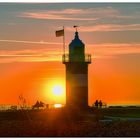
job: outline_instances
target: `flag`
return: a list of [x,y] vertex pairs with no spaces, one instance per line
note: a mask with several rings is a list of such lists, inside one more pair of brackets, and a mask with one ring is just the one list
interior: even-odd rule
[[64,29],[60,30],[58,30],[54,33],[56,33],[56,37],[64,36]]

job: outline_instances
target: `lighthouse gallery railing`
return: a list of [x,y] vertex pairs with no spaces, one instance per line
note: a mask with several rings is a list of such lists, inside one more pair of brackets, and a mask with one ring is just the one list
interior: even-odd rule
[[[73,57],[68,54],[63,54],[62,59],[63,64],[64,63],[69,62],[84,62],[91,63],[91,55],[89,54],[85,54],[84,56],[84,60],[80,60],[82,61],[75,59],[74,60],[70,58]],[[77,57],[78,57],[78,56],[77,55]]]

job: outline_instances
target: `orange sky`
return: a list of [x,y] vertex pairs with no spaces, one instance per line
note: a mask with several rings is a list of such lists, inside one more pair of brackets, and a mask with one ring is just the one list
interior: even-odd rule
[[[65,68],[63,64],[59,61],[55,62],[52,62],[22,62],[7,64],[3,64],[3,69],[0,70],[1,76],[0,84],[1,84],[0,90],[1,96],[0,100],[1,104],[14,104],[18,103],[18,96],[22,93],[26,99],[28,103],[33,104],[36,100],[40,100],[50,104],[59,102],[64,103],[66,101],[58,98],[56,99],[51,98],[51,90],[43,88],[48,87],[52,80],[61,81],[65,82]],[[139,96],[140,89],[138,88],[139,78],[140,77],[139,72],[140,68],[138,68],[133,64],[135,60],[135,56],[132,56],[131,64],[131,67],[123,62],[115,58],[109,59],[108,58],[102,59],[93,59],[91,65],[89,65],[89,102],[90,106],[96,99],[101,99],[105,102],[109,104],[139,104],[140,94]],[[125,67],[121,67],[121,65],[125,65]],[[129,69],[129,71],[125,71]]]

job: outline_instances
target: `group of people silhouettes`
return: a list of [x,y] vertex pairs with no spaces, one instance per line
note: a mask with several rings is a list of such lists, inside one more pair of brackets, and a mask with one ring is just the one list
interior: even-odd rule
[[96,100],[94,104],[95,107],[98,108],[102,108],[103,104],[101,100],[100,101]]

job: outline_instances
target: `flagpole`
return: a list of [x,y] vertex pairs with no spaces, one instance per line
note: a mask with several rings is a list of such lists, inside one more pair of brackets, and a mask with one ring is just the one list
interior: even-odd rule
[[64,32],[63,39],[63,52],[65,55],[65,34],[64,25],[63,28]]

